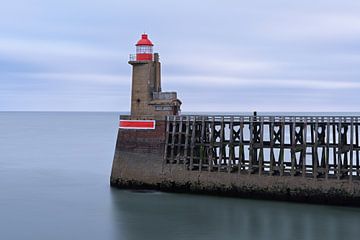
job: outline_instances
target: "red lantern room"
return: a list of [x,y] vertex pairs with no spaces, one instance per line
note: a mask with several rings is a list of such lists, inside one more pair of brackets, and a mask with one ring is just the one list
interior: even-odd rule
[[141,39],[137,42],[136,47],[136,61],[152,61],[153,59],[153,43],[148,39],[148,35],[146,34],[142,34]]

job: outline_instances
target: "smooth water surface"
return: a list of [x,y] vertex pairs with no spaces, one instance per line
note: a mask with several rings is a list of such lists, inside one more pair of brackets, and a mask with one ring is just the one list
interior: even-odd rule
[[17,113],[2,112],[0,116],[0,240],[23,239],[50,240],[61,239],[144,239],[148,240],[173,239],[216,239],[220,240],[235,239],[266,239],[270,240],[309,239],[360,239],[360,209],[356,208],[325,206],[279,202],[247,200],[241,199],[154,192],[134,192],[109,188],[109,179],[116,138],[118,117],[117,113],[40,113],[35,112]]

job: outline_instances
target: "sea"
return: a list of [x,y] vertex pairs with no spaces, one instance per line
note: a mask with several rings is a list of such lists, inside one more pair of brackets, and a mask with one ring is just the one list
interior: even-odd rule
[[344,206],[328,206],[198,195],[149,191],[133,191],[110,188],[109,181],[117,134],[119,113],[85,112],[0,112],[0,240],[59,240],[71,239],[91,240],[95,239],[110,240],[183,240],[192,239],[215,240],[249,239],[263,240],[290,240],[308,239],[345,240],[360,239],[360,209]]

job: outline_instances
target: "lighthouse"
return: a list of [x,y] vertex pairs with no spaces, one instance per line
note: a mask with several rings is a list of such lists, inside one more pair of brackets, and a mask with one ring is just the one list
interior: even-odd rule
[[141,39],[136,42],[136,54],[130,54],[129,64],[132,65],[132,80],[131,103],[131,119],[156,119],[160,120],[165,118],[165,116],[172,115],[178,115],[180,111],[181,102],[177,97],[177,92],[162,92],[161,83],[161,66],[158,53],[153,53],[153,47],[154,45],[147,34],[142,34]]

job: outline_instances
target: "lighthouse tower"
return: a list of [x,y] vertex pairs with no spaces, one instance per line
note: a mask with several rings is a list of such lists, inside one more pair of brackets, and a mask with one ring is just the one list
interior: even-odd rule
[[164,119],[165,116],[170,115],[178,115],[180,110],[181,101],[177,97],[177,92],[161,92],[161,66],[159,60],[159,53],[153,53],[153,44],[146,34],[142,34],[141,39],[136,44],[136,55],[131,54],[130,57],[129,64],[133,66],[132,73],[132,83],[131,106],[131,119]]

